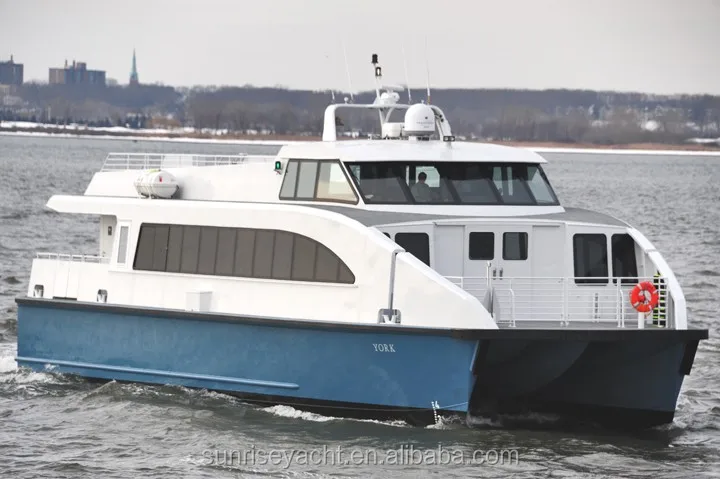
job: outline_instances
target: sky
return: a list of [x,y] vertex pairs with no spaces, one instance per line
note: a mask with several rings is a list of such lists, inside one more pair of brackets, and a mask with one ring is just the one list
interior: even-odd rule
[[425,90],[428,76],[432,88],[561,88],[628,91],[667,94],[720,93],[720,0],[289,0],[0,0],[0,62],[13,55],[16,62],[24,64],[26,80],[48,80],[48,67],[62,67],[66,59],[86,62],[89,69],[107,70],[107,77],[127,84],[135,47],[140,82],[182,86],[209,85],[255,85],[317,90],[331,89],[361,91],[373,89],[372,53],[378,53],[386,82]]

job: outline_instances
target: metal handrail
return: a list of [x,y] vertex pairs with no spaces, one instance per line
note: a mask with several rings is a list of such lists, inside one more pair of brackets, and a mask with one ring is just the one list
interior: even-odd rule
[[[598,281],[606,278],[586,277],[506,277],[500,278],[472,277],[446,276],[446,278],[481,301],[489,288],[494,288],[502,309],[511,313],[497,323],[508,323],[511,327],[516,326],[518,321],[533,322],[557,322],[564,326],[568,326],[572,323],[611,323],[620,328],[631,327],[643,327],[646,318],[653,318],[669,327],[673,327],[674,312],[670,304],[670,296],[666,287],[659,288],[660,300],[659,304],[665,304],[664,309],[657,309],[641,317],[629,302],[629,294],[638,282],[659,280],[667,284],[666,278],[622,277],[608,277],[604,283],[576,283],[576,280],[589,280]],[[639,320],[627,323],[627,319],[634,317]]]
[[110,263],[110,258],[106,256],[102,256],[81,254],[68,254],[45,252],[36,252],[36,259],[43,259],[74,262],[95,263]]
[[178,154],[131,153],[109,153],[100,171],[102,172],[111,171],[140,170],[171,168],[222,166],[234,165],[256,161],[270,162],[277,157],[269,155],[249,155],[245,154],[231,155]]

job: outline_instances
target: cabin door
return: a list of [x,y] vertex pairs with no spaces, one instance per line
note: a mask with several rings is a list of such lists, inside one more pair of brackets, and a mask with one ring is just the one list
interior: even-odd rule
[[492,272],[495,276],[495,280],[507,280],[515,278],[522,279],[523,281],[532,276],[532,264],[530,254],[530,245],[532,241],[531,227],[527,225],[510,225],[500,224],[495,227],[496,238],[495,243],[495,268]]
[[[476,224],[467,226],[467,252],[465,270],[465,277],[471,276],[465,282],[469,284],[475,281],[479,286],[489,273],[499,298],[503,320],[514,319],[520,320],[527,319],[559,318],[561,303],[555,304],[551,300],[561,293],[561,283],[559,277],[563,276],[564,232],[560,225],[530,225],[523,223],[498,222],[490,224]],[[486,287],[477,289],[484,293]]]
[[472,286],[472,294],[482,300],[487,290],[487,278],[489,274],[499,302],[499,311],[496,320],[504,321],[520,317],[520,308],[528,304],[532,299],[532,266],[530,254],[530,246],[532,239],[531,225],[499,222],[486,224],[474,224],[466,226],[467,255],[465,275],[465,284]]
[[529,254],[531,264],[532,276],[536,278],[559,278],[565,276],[564,260],[565,256],[565,235],[563,227],[559,224],[549,224],[545,225],[533,225],[532,229]]
[[464,235],[465,227],[454,225],[436,225],[434,229],[434,261],[433,268],[440,274],[444,276],[458,278],[463,276],[464,272],[464,258],[466,257]]

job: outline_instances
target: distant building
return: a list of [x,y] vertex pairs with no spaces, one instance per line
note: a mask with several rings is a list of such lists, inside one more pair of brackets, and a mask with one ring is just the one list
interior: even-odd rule
[[53,84],[93,85],[106,86],[106,72],[98,70],[88,70],[85,62],[73,62],[70,67],[66,61],[64,68],[49,68],[49,83]]
[[23,64],[15,63],[12,54],[8,62],[0,62],[0,84],[5,85],[23,85]]
[[129,83],[132,87],[133,86],[139,85],[139,81],[136,63],[136,57],[135,50],[133,50],[132,69],[130,75]]

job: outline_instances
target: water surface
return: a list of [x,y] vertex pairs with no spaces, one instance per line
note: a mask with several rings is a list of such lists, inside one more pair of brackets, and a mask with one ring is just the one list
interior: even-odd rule
[[[543,154],[551,163],[545,168],[562,204],[596,209],[622,218],[642,230],[665,256],[685,289],[691,324],[710,329],[711,339],[701,343],[691,375],[685,379],[674,424],[628,435],[564,424],[552,416],[535,415],[476,420],[471,426],[445,423],[427,428],[412,428],[403,423],[344,420],[301,412],[285,406],[252,407],[224,394],[170,387],[88,382],[83,379],[17,370],[15,362],[17,313],[14,297],[26,294],[32,257],[38,251],[97,254],[97,221],[88,217],[56,214],[43,207],[51,194],[81,194],[108,152],[274,153],[276,147],[91,139],[0,136],[0,476],[17,478],[256,477],[494,477],[504,475],[523,478],[548,477],[630,477],[645,478],[720,477],[720,323],[715,315],[720,297],[720,157],[565,153]],[[477,457],[495,463],[492,451],[518,451],[518,464],[458,464],[451,461],[462,453],[469,459],[479,449]],[[361,463],[339,467],[337,454],[318,459],[323,451],[339,449],[345,461],[354,453]],[[238,457],[252,458],[247,451],[255,451],[255,463],[239,463]],[[262,453],[273,455],[274,464],[262,464]],[[407,454],[406,460],[391,460],[393,451]],[[296,453],[289,468],[284,467],[286,455]],[[422,462],[412,458],[413,450],[424,455]],[[428,457],[445,464],[429,464]]]

